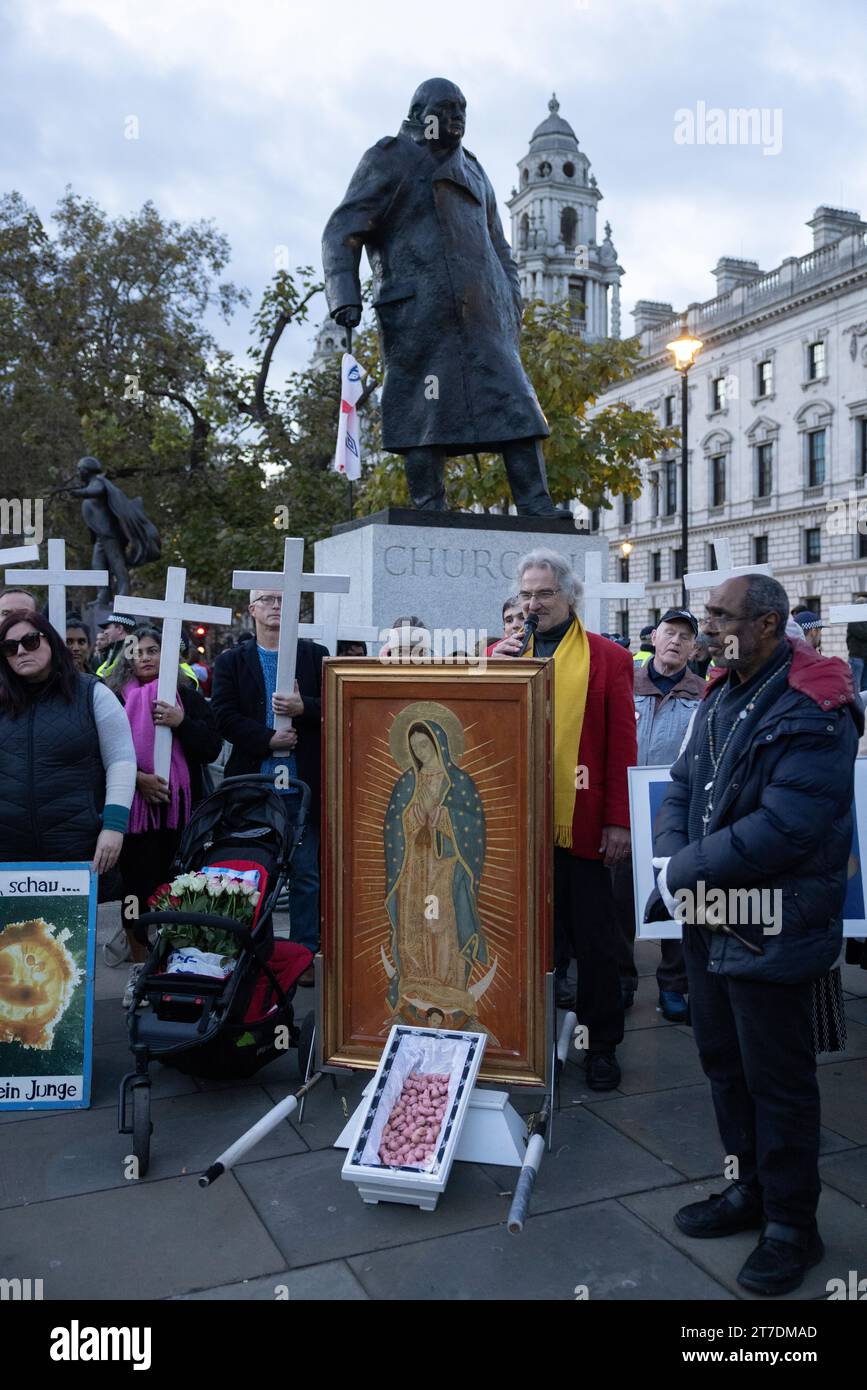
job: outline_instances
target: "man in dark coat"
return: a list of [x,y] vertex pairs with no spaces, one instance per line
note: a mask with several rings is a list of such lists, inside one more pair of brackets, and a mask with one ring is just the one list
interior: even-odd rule
[[[212,704],[222,736],[233,745],[225,770],[226,777],[255,773],[274,775],[277,787],[281,787],[280,769],[310,786],[311,802],[307,829],[293,860],[289,886],[291,938],[316,953],[319,946],[319,871],[322,660],[328,655],[326,648],[303,638],[298,641],[296,663],[296,689],[293,695],[275,691],[281,595],[254,590],[249,608],[256,625],[256,640],[242,642],[218,656],[213,671]],[[273,712],[292,716],[292,730],[275,731]],[[312,967],[298,980],[301,985],[313,985]]]
[[[653,826],[659,893],[670,913],[684,922],[684,946],[694,1035],[711,1088],[731,1185],[725,1192],[682,1208],[674,1219],[689,1236],[710,1238],[761,1226],[761,1239],[737,1277],[752,1292],[778,1295],[795,1289],[824,1253],[816,1224],[820,1111],[812,1030],[813,983],[833,966],[841,947],[843,906],[852,831],[853,767],[864,719],[847,664],[785,637],[788,601],[778,581],[752,574],[728,580],[710,593],[704,627],[712,655],[720,668],[708,685],[689,743],[672,769],[672,782]],[[648,916],[660,915],[656,891],[648,904]]]
[[550,431],[518,354],[522,309],[518,272],[502,230],[493,188],[475,156],[462,148],[466,103],[458,87],[444,79],[432,79],[419,86],[399,135],[382,139],[364,154],[344,199],[327,223],[322,242],[326,292],[332,316],[341,326],[354,327],[361,318],[360,257],[365,246],[372,271],[385,370],[382,394],[383,448],[404,455],[409,490],[415,507],[445,511],[444,470],[446,457],[481,451],[501,452],[519,514],[571,518],[571,513],[555,509],[548,492],[541,441]]

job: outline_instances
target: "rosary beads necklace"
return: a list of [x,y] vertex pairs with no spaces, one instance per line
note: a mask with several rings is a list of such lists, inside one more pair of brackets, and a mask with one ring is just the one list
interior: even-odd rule
[[[768,685],[780,675],[787,672],[790,663],[787,661],[768,676],[733,722],[718,754],[715,747],[715,726],[717,710],[724,697],[721,693],[708,718],[708,745],[712,768],[712,778],[705,784],[704,791],[710,794],[706,799],[705,810],[702,816],[702,825],[706,834],[713,811],[715,796],[715,784],[718,772],[730,743],[736,731],[742,727],[742,723],[752,712],[759,698]],[[728,687],[725,694],[729,694]]]

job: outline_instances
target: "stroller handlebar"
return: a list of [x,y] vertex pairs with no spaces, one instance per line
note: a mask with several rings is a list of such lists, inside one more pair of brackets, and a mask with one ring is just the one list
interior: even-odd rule
[[137,924],[146,926],[164,924],[187,924],[226,930],[242,938],[250,939],[250,926],[235,919],[217,914],[196,912],[179,912],[166,910],[142,914],[137,920]]

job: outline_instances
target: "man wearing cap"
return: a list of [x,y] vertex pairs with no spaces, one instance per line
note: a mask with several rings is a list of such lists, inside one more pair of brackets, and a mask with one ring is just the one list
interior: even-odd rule
[[823,626],[822,621],[818,614],[807,609],[802,609],[794,616],[794,620],[802,630],[805,641],[815,650],[821,652],[821,633]]
[[101,663],[97,666],[96,675],[104,679],[123,654],[124,643],[135,631],[138,621],[135,616],[111,614],[111,617],[98,625],[99,632],[104,633],[107,643]]
[[[705,681],[687,667],[698,630],[698,621],[688,609],[669,609],[651,632],[652,655],[645,665],[634,665],[634,682],[638,766],[671,766],[677,758],[686,732],[705,691]],[[610,871],[620,930],[618,937],[621,986],[625,1008],[631,1007],[638,981],[634,960],[635,912],[632,870],[630,864],[620,864]],[[686,996],[688,989],[682,942],[678,939],[660,940],[662,958],[657,971],[660,1011],[669,1022],[687,1022],[689,1017]]]

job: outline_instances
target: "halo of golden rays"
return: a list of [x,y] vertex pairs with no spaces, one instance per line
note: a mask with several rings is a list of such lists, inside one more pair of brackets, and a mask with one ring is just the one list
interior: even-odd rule
[[457,715],[446,707],[436,702],[428,701],[418,701],[406,706],[396,714],[389,732],[389,745],[392,756],[402,771],[411,766],[411,755],[408,747],[407,732],[412,723],[428,720],[438,723],[443,729],[447,737],[452,761],[458,764],[464,752],[464,729]]

